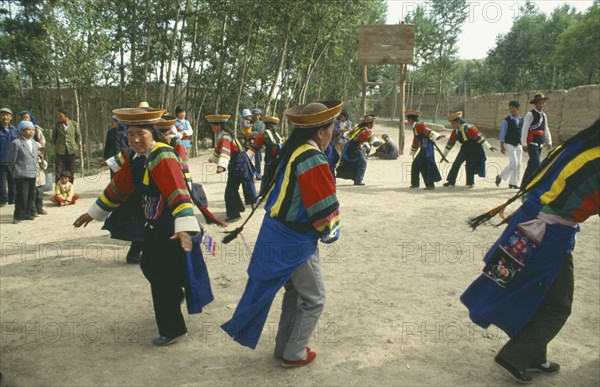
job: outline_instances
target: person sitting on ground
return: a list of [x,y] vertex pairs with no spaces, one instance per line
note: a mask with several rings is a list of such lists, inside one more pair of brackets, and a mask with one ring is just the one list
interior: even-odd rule
[[383,142],[378,145],[376,150],[373,156],[381,159],[390,160],[396,160],[399,156],[399,150],[397,146],[394,142],[390,140],[389,136],[387,134],[383,134],[382,137]]
[[79,199],[79,195],[75,195],[74,185],[70,181],[71,175],[69,171],[65,171],[60,175],[60,180],[56,183],[55,188],[55,196],[50,200],[58,205],[63,206],[74,204]]

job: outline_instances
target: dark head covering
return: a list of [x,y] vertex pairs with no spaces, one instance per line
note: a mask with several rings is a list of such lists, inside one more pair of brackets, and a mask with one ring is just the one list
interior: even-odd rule
[[179,113],[184,112],[185,112],[185,109],[184,108],[180,106],[176,106],[175,111],[175,115],[176,117]]
[[71,114],[69,110],[65,107],[61,107],[56,110],[61,113],[70,118]]
[[36,125],[36,121],[33,115],[29,111],[25,110],[19,113],[19,118],[23,118],[21,117],[26,114],[29,115],[30,119],[31,122],[35,125]]

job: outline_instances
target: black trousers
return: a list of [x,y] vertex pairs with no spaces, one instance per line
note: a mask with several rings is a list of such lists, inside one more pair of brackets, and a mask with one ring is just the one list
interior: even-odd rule
[[181,305],[184,296],[183,287],[185,271],[185,253],[182,249],[179,240],[169,240],[170,235],[164,235],[146,226],[144,238],[143,257],[141,264],[141,270],[150,284],[155,314],[159,335],[171,338],[179,337],[188,331],[181,311]]
[[541,163],[541,157],[542,147],[535,144],[530,143],[528,147],[528,152],[529,158],[526,169],[523,176],[522,181],[521,188],[525,188],[529,183],[535,173],[539,167]]
[[447,181],[452,184],[455,184],[460,168],[465,161],[466,163],[465,169],[466,171],[466,185],[474,185],[474,177],[477,170],[467,160],[468,156],[468,152],[463,150],[464,145],[462,145],[460,150],[455,159],[449,172],[447,177]]
[[69,171],[71,174],[71,180],[70,178],[71,183],[74,183],[75,173],[75,154],[58,155],[57,153],[55,161],[55,182],[60,181],[60,177],[63,171]]
[[35,197],[35,178],[16,178],[14,179],[16,190],[16,196],[14,214],[14,219],[21,220],[31,216],[33,206]]
[[43,209],[44,187],[45,186],[36,186],[35,190],[34,201],[34,202],[31,213],[32,214],[40,213]]
[[518,335],[509,340],[499,352],[500,356],[518,370],[524,371],[533,364],[543,363],[547,361],[547,345],[558,333],[564,325],[570,315],[573,300],[574,280],[572,255],[568,255],[556,279],[550,288],[538,310],[530,321]]
[[242,183],[242,179],[238,176],[229,172],[227,180],[224,197],[226,209],[226,214],[228,218],[233,218],[240,217],[240,213],[245,211],[245,207],[243,203],[239,192],[239,188]]

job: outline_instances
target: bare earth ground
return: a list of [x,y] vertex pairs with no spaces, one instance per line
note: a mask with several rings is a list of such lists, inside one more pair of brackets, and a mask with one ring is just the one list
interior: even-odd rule
[[[409,189],[410,155],[406,155],[395,161],[369,160],[364,187],[354,187],[347,179],[337,182],[342,215],[342,240],[331,246],[321,245],[322,265],[329,298],[310,346],[318,352],[317,360],[307,368],[283,370],[272,357],[281,294],[276,299],[257,350],[250,350],[231,341],[218,327],[229,319],[245,285],[247,261],[263,216],[254,216],[243,235],[248,249],[241,239],[230,245],[220,245],[215,256],[206,256],[216,300],[201,315],[187,316],[189,337],[167,348],[154,348],[150,342],[157,334],[148,284],[138,267],[124,264],[128,244],[110,239],[98,221],[81,230],[70,225],[90,205],[108,181],[108,173],[76,180],[76,188],[83,198],[77,205],[61,208],[46,206],[49,214],[34,221],[11,225],[13,206],[0,209],[1,254],[1,310],[0,367],[7,385],[25,386],[36,385],[336,385],[505,385],[510,384],[493,365],[492,359],[507,337],[494,326],[486,331],[473,324],[458,297],[482,269],[481,257],[503,230],[485,226],[473,233],[465,226],[466,219],[498,205],[515,193],[507,188],[496,188],[493,181],[499,167],[507,164],[507,159],[498,153],[488,157],[488,179],[478,179],[474,190],[464,188],[464,175],[459,180],[461,186],[426,191]],[[576,286],[573,314],[549,348],[550,359],[563,365],[557,376],[536,375],[534,385],[600,385],[599,273],[600,223],[596,217],[583,224],[574,255]],[[213,211],[224,219],[224,176],[215,175],[204,155],[190,162],[193,178],[204,185]],[[379,126],[375,133],[396,133],[393,128]],[[208,232],[220,239],[218,230],[208,226]],[[450,166],[443,164],[442,175],[446,176]],[[412,137],[407,131],[407,148]]]

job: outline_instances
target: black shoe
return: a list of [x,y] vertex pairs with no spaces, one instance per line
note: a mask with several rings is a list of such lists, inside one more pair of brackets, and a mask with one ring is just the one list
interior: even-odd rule
[[140,263],[142,258],[142,254],[141,247],[139,243],[135,242],[130,247],[126,256],[126,262],[130,264],[138,264]]
[[533,380],[531,376],[525,371],[520,371],[511,365],[498,355],[494,359],[496,365],[508,376],[520,383],[525,383],[523,384],[531,383]]
[[14,224],[18,224],[22,221],[19,219],[13,219],[12,223]]
[[238,216],[227,217],[225,220],[227,222],[233,222],[237,221],[241,219],[241,216],[238,215]]
[[560,368],[560,364],[549,362],[545,362],[547,363],[539,364],[534,364],[530,365],[527,369],[528,372],[538,372],[550,375],[559,372]]
[[497,175],[495,179],[495,183],[497,187],[500,187],[500,184],[502,180],[500,175]]
[[435,188],[435,186],[429,186],[424,189],[426,190],[434,190]]
[[0,203],[0,208],[4,207],[5,205],[6,207],[6,203]]
[[513,185],[509,184],[509,188],[512,189],[518,189],[520,188],[516,185]]
[[35,218],[39,216],[37,212],[36,213],[32,213],[31,216],[31,217]]
[[410,187],[411,189],[418,188],[420,187],[418,186],[411,185]]
[[41,209],[38,213],[38,215],[46,215],[47,213],[47,211],[46,211],[42,209],[42,211]]
[[30,216],[25,216],[23,220],[34,220],[34,217]]
[[450,187],[450,186],[454,187],[455,185],[455,183],[453,183],[447,182],[442,185],[445,187]]
[[354,185],[357,186],[363,186],[366,184],[361,182],[360,183],[356,183],[355,181]]
[[14,201],[9,201],[8,204],[10,205],[14,205]]
[[169,338],[164,336],[160,336],[152,341],[153,344],[157,346],[166,346],[172,344],[176,342],[180,339],[185,336],[187,336],[187,332],[182,335],[174,338]]
[[465,186],[470,189],[475,187],[474,186],[473,184]]

